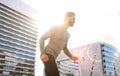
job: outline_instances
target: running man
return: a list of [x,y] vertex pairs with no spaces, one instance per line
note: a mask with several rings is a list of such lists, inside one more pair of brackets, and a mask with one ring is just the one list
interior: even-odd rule
[[[68,40],[70,36],[70,35],[67,30],[70,26],[71,28],[75,22],[75,13],[73,12],[68,12],[65,14],[64,21],[63,25],[59,26],[54,26],[48,31],[40,38],[40,45],[41,55],[40,57],[44,64],[45,68],[45,75],[48,76],[60,76],[59,73],[57,66],[55,61],[57,57],[61,51],[62,49],[66,55],[71,59],[74,61],[77,61],[78,59],[78,57],[74,56],[68,51],[67,44]],[[49,42],[46,47],[44,47],[44,43],[46,39],[50,39]]]

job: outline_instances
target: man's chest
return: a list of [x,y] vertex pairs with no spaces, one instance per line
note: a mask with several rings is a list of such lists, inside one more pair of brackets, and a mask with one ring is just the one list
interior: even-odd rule
[[58,31],[57,29],[54,35],[54,38],[58,40],[67,41],[68,41],[69,37],[69,33],[67,31],[61,30],[58,29]]

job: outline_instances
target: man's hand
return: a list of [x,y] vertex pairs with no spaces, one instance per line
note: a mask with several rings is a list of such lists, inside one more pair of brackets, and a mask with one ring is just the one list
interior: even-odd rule
[[78,57],[74,56],[73,55],[71,59],[74,61],[74,62],[78,60]]
[[49,58],[47,54],[43,54],[42,56],[41,54],[41,59],[44,63],[45,62],[49,61]]

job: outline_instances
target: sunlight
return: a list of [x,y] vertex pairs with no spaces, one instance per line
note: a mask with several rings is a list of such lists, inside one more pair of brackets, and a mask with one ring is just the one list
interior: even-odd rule
[[[74,11],[76,14],[76,22],[74,26],[74,27],[69,29],[70,35],[71,33],[70,39],[68,43],[68,46],[70,49],[87,43],[93,40],[104,40],[104,38],[108,38],[106,39],[110,40],[108,39],[112,37],[112,38],[117,40],[120,41],[120,34],[117,32],[120,32],[119,28],[120,22],[120,2],[119,0],[98,0],[100,1],[92,0],[21,0],[23,1],[29,5],[36,9],[40,12],[40,19],[38,19],[39,27],[39,36],[40,36],[45,32],[52,26],[54,25],[58,25],[62,24],[63,20],[63,19],[65,12],[70,11]],[[36,76],[40,75],[41,76],[42,76],[43,71],[44,70],[40,68],[42,67],[43,69],[43,66],[40,60],[39,59],[39,51],[37,51],[36,73],[37,74]]]

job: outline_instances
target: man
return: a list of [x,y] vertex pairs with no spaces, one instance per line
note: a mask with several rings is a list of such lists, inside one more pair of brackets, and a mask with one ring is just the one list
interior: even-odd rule
[[[47,32],[42,36],[40,40],[40,44],[41,56],[40,55],[42,62],[43,60],[43,62],[45,66],[45,75],[48,76],[60,76],[59,73],[55,60],[61,51],[62,49],[66,55],[71,59],[74,61],[78,60],[78,58],[74,56],[68,51],[67,44],[69,38],[69,34],[67,30],[69,28],[67,27],[72,27],[75,22],[75,13],[73,12],[68,12],[65,14],[64,23],[62,26],[54,26]],[[44,47],[44,43],[46,39],[50,38],[48,39],[50,39],[49,42],[45,48]]]

